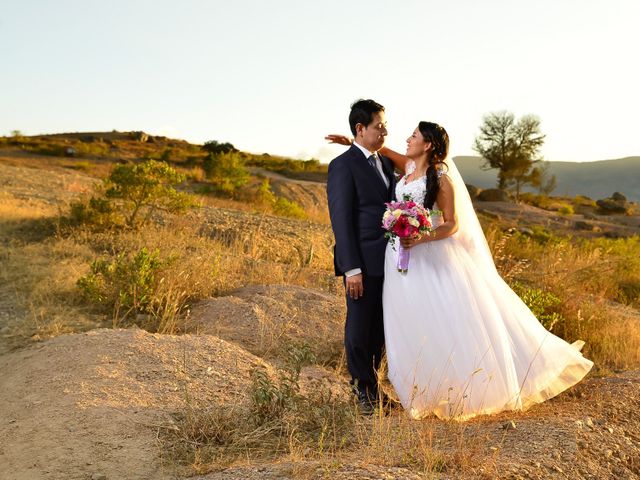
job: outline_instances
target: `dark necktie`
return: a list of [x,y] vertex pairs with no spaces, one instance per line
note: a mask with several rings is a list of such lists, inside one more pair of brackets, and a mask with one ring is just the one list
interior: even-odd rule
[[389,186],[388,185],[384,178],[383,178],[381,173],[377,166],[377,162],[376,161],[377,157],[375,155],[371,155],[368,159],[368,163],[369,163],[376,173],[378,177],[383,183],[387,188]]

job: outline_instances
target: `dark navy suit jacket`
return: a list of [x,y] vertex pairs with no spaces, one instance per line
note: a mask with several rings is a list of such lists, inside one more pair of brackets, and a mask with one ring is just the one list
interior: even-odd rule
[[382,218],[386,207],[385,203],[392,200],[395,190],[395,179],[392,162],[379,154],[386,177],[391,185],[387,188],[359,148],[353,145],[347,151],[334,159],[330,164],[328,170],[327,192],[331,222],[335,238],[334,257],[335,275],[340,276],[352,269],[361,268],[364,274],[372,276],[384,276],[384,258],[387,240],[384,236],[385,232],[382,227]]

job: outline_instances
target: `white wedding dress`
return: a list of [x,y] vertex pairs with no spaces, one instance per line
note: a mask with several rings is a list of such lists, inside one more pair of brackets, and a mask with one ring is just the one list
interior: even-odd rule
[[[580,381],[594,365],[579,352],[583,342],[568,343],[546,330],[517,295],[498,274],[459,172],[449,159],[450,169],[447,173],[453,182],[459,231],[451,237],[417,245],[411,249],[408,273],[402,274],[397,271],[398,243],[394,249],[389,243],[386,250],[383,301],[385,339],[389,378],[404,408],[416,419],[432,414],[442,418],[467,419],[480,414],[489,414],[506,410],[521,409],[549,399]],[[396,198],[402,199],[405,194],[422,205],[426,189],[424,177],[407,184],[402,178],[396,186]],[[443,218],[436,217],[431,220],[437,225]]]

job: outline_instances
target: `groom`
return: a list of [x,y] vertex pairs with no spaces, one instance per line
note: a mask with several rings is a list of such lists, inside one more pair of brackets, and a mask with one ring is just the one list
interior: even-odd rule
[[362,412],[368,414],[373,413],[378,393],[376,371],[380,364],[384,341],[384,333],[382,307],[382,292],[386,241],[381,224],[386,202],[391,201],[395,187],[392,162],[376,153],[382,147],[387,133],[384,106],[370,100],[359,100],[352,105],[349,117],[350,129],[355,138],[351,147],[331,162],[328,170],[327,193],[331,223],[335,238],[334,265],[336,275],[344,277],[347,308],[345,331],[345,345],[348,369],[352,378],[351,382]]

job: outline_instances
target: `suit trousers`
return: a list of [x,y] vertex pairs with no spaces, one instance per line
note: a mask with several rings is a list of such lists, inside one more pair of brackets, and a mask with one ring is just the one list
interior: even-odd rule
[[346,295],[347,313],[345,328],[345,346],[348,369],[352,379],[352,384],[357,384],[360,389],[367,389],[374,393],[377,391],[377,380],[376,371],[380,365],[384,343],[384,334],[382,302],[383,277],[363,275],[363,283],[364,291],[363,296],[356,300]]

